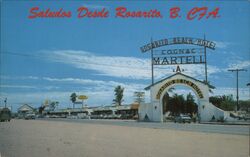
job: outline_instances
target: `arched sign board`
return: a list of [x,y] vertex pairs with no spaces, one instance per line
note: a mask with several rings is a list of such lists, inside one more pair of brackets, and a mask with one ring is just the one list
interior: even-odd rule
[[145,45],[140,48],[141,50],[141,52],[146,52],[155,48],[156,48],[169,45],[182,44],[188,44],[200,46],[208,48],[214,50],[216,44],[214,42],[203,39],[187,37],[174,37],[176,38],[160,39],[162,40],[152,41],[152,42]]
[[[206,40],[204,36],[204,39],[188,37],[173,37],[175,38],[170,38],[158,40],[154,41],[152,39],[151,42],[141,47],[140,48],[141,52],[144,53],[148,51],[152,52],[151,53],[151,61],[152,85],[154,82],[154,65],[171,65],[190,64],[205,64],[205,80],[207,83],[207,65],[206,52],[206,48],[208,48],[212,50],[215,50],[216,43],[211,41]],[[187,48],[187,46],[183,48],[165,49],[158,49],[164,46],[175,45],[180,45],[180,44],[201,46],[198,48]],[[202,47],[204,48],[199,48]]]
[[175,79],[170,81],[169,81],[164,84],[158,91],[156,95],[156,99],[158,99],[159,100],[161,96],[163,91],[168,87],[174,84],[182,84],[187,85],[191,87],[196,92],[200,99],[203,98],[204,98],[203,93],[202,93],[200,88],[197,85],[190,81],[183,79]]

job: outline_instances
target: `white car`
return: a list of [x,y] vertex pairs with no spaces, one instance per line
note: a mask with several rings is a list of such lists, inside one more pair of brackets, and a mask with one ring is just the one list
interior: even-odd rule
[[187,123],[185,122],[190,123],[191,123],[191,117],[187,115],[178,115],[180,116],[176,116],[174,120],[175,124],[176,122],[181,123]]

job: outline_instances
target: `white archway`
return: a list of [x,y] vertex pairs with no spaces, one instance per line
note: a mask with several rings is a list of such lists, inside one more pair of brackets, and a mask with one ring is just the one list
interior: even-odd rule
[[162,122],[163,122],[162,101],[164,95],[168,90],[170,88],[176,85],[183,85],[188,87],[193,90],[196,95],[197,96],[199,105],[198,106],[198,114],[202,122],[211,120],[213,116],[217,119],[224,117],[224,111],[216,107],[210,103],[209,102],[209,86],[205,83],[203,82],[181,73],[177,73],[173,75],[155,83],[145,88],[146,90],[150,90],[151,101],[152,102],[148,104],[144,104],[140,106],[139,111],[140,120],[141,120],[145,119],[145,115],[147,117],[149,121]]

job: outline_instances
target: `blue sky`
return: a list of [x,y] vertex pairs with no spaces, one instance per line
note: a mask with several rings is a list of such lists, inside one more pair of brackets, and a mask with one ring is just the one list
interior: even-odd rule
[[[114,97],[113,88],[118,85],[125,87],[124,100],[125,104],[133,102],[133,92],[142,90],[151,83],[150,76],[150,53],[140,53],[140,47],[149,42],[151,37],[155,40],[180,36],[202,38],[206,33],[206,39],[216,42],[216,50],[208,50],[208,78],[212,85],[216,86],[213,95],[236,94],[236,74],[226,71],[232,68],[244,68],[249,72],[241,72],[239,76],[240,99],[249,99],[249,88],[245,85],[250,82],[250,30],[250,5],[249,1],[204,1],[200,2],[194,1],[137,1],[133,0],[129,1],[64,1],[60,2],[52,1],[11,1],[3,0],[1,4],[1,82],[0,100],[2,106],[5,96],[14,109],[25,103],[29,103],[34,106],[38,106],[47,99],[61,102],[59,107],[67,107],[71,105],[69,97],[72,92],[88,95],[89,98],[87,102],[89,106],[110,105]],[[123,6],[130,10],[145,10],[156,9],[162,12],[163,18],[148,19],[130,18],[124,19],[115,17],[115,8]],[[72,18],[43,18],[29,19],[29,10],[33,7],[39,7],[41,11],[49,8],[55,12],[62,8],[66,11],[72,11]],[[200,7],[207,6],[211,11],[219,6],[219,18],[213,19],[189,20],[185,18],[186,13],[195,6]],[[98,18],[92,19],[77,19],[77,9],[81,6],[85,6],[92,10],[106,8],[110,13],[110,17],[103,19]],[[181,68],[185,69],[184,73],[204,81],[204,65],[181,65]],[[175,66],[164,66],[156,69],[155,74],[156,80],[172,75]],[[181,19],[169,19],[169,9],[176,6],[181,7]],[[147,99],[149,102],[149,94],[147,93]]]

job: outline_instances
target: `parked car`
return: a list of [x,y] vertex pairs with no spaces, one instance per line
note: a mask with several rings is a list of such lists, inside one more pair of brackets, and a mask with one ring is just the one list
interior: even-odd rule
[[59,118],[59,116],[57,115],[51,115],[48,117],[53,118]]
[[115,114],[114,117],[114,119],[121,119],[121,114]]
[[31,113],[27,113],[29,114],[26,114],[24,118],[26,119],[24,120],[35,119],[35,114]]
[[77,115],[70,115],[66,117],[68,118],[66,119],[78,119]]
[[90,116],[85,113],[78,113],[77,115],[78,119],[90,119]]
[[183,114],[180,115],[175,117],[174,122],[177,123],[175,122],[182,123],[187,123],[185,122],[190,123],[191,123],[191,117],[187,115],[181,115]]
[[36,118],[44,118],[46,116],[39,114],[41,115],[37,115]]

